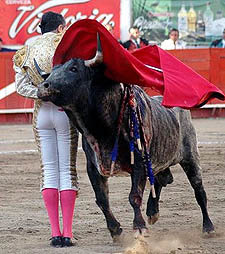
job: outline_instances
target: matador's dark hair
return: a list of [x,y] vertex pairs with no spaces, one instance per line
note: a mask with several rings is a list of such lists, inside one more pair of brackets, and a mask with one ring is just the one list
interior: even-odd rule
[[60,14],[53,12],[50,11],[44,14],[43,14],[41,22],[39,26],[41,28],[41,32],[42,34],[53,31],[57,29],[59,25],[65,25],[66,23],[64,17]]

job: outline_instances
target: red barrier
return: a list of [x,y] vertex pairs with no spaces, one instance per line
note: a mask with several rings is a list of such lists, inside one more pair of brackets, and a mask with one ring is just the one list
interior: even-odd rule
[[[225,49],[219,48],[214,48],[210,49],[196,49],[176,50],[168,51],[173,55],[179,59],[197,72],[219,88],[225,93]],[[199,109],[191,109],[192,117],[195,118],[219,117],[225,117],[225,102],[217,99],[213,99],[206,105]]]
[[[225,78],[224,80],[225,74],[225,49],[214,48],[210,49],[206,48],[208,49],[195,49],[177,50],[173,50],[168,52],[172,54],[172,55],[176,57],[184,63],[193,69],[198,73],[204,77],[219,88],[224,92],[225,92]],[[208,103],[213,104],[225,104],[225,101],[217,100],[219,99],[215,99]]]
[[[0,71],[1,69],[0,78],[0,123],[31,123],[32,116],[33,100],[24,98],[16,93],[15,90],[14,78],[15,74],[13,68],[12,58],[14,54],[13,52],[8,52],[4,53],[0,53]],[[184,50],[173,50],[168,52],[170,53],[192,68],[198,73],[220,88],[225,93],[225,49],[186,49]],[[225,117],[225,102],[215,99],[200,109],[192,109],[192,117]],[[156,94],[153,90],[152,95]]]
[[33,100],[28,99],[21,96],[16,93],[15,85],[14,81],[15,73],[13,69],[13,65],[12,58],[15,52],[5,52],[0,54],[0,71],[1,69],[0,78],[0,123],[31,123],[32,116]]

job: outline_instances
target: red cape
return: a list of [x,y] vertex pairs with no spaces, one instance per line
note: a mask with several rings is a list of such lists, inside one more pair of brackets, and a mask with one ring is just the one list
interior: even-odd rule
[[[216,98],[223,100],[225,99],[224,93],[214,85],[167,52],[156,46],[149,46],[135,51],[131,53],[125,49],[120,44],[103,25],[94,20],[85,19],[76,22],[67,30],[56,50],[53,60],[53,65],[62,64],[73,58],[80,58],[84,60],[90,59],[95,56],[97,45],[97,33],[99,33],[103,54],[103,60],[106,67],[105,75],[109,78],[116,81],[128,84],[134,84],[145,87],[149,87],[157,91],[164,96],[162,104],[167,107],[178,106],[184,108],[189,108],[202,106],[211,99]],[[150,69],[145,64],[162,69],[162,72]]]

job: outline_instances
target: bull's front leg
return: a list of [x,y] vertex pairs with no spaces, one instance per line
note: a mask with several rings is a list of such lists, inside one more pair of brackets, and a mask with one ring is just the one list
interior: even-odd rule
[[131,191],[129,195],[129,199],[130,203],[133,208],[134,212],[133,229],[137,232],[141,234],[145,232],[147,228],[141,212],[141,208],[143,196],[144,188],[145,190],[146,178],[146,171],[144,166],[143,159],[140,152],[136,151],[134,153],[134,160],[135,162],[132,168],[131,177],[132,183],[131,187]]
[[96,199],[96,203],[102,211],[105,217],[107,223],[107,227],[114,241],[117,241],[122,232],[122,228],[120,227],[120,223],[116,220],[110,208],[109,202],[109,198],[108,193],[109,193],[108,186],[108,179],[105,177],[101,176],[92,161],[94,154],[90,147],[84,138],[83,139],[83,148],[85,152],[87,161],[87,172],[94,191]]
[[171,173],[170,168],[166,168],[165,170],[158,173],[155,177],[155,182],[154,186],[155,188],[156,198],[153,198],[152,193],[153,192],[150,192],[147,204],[146,214],[148,217],[148,222],[149,224],[153,224],[157,222],[159,218],[159,203],[160,195],[162,188],[162,187],[166,187],[167,184],[171,184],[173,181],[173,177]]
[[149,194],[149,196],[147,204],[146,214],[148,217],[148,222],[150,225],[154,224],[158,221],[159,217],[159,201],[160,195],[162,188],[162,184],[161,186],[155,177],[155,182],[154,184],[156,196],[156,198],[153,198],[152,193],[151,191]]

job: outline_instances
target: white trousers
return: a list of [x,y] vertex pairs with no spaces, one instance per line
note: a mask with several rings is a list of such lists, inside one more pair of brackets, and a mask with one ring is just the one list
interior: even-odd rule
[[61,190],[59,191],[71,189],[78,190],[78,185],[76,169],[76,160],[78,140],[78,133],[76,129],[72,128],[69,120],[65,112],[61,108],[56,106],[50,102],[42,102],[34,118],[34,130],[37,142],[41,157],[42,178],[41,179],[41,190],[48,188],[53,188]]

